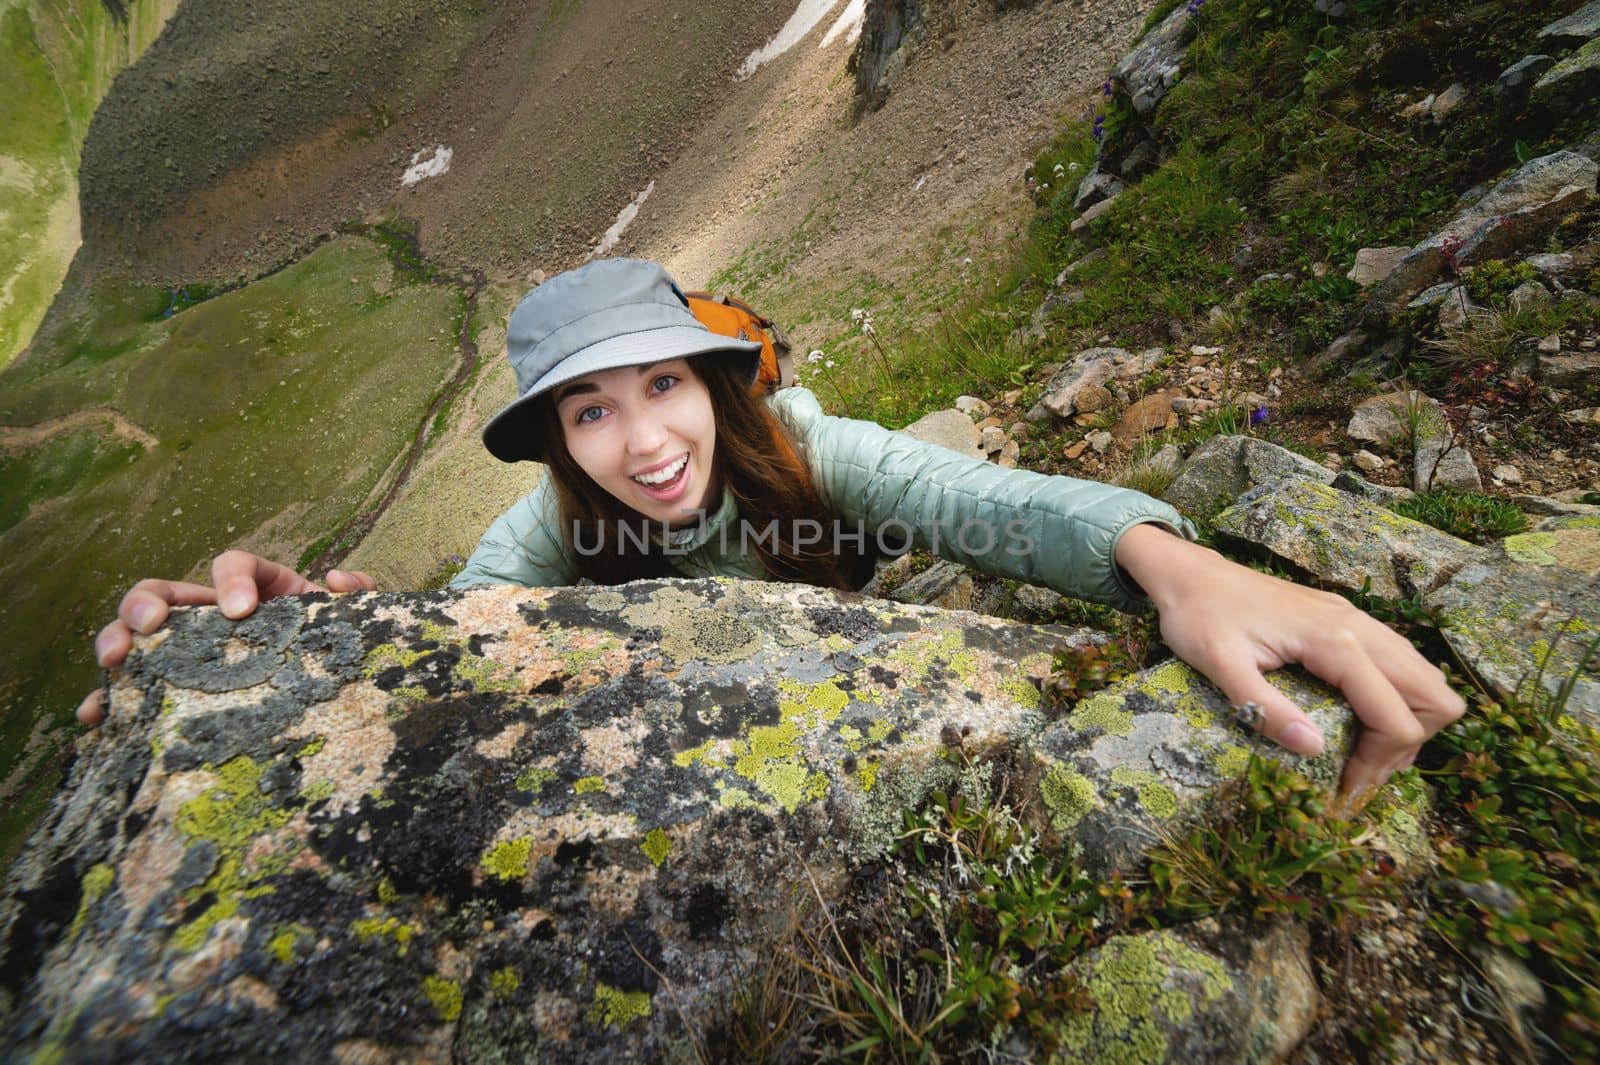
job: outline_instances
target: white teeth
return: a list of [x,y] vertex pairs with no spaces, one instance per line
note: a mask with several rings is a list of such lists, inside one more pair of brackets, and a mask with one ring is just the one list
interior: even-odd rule
[[675,478],[687,463],[687,455],[683,455],[672,465],[650,474],[637,475],[633,478],[640,483],[653,486],[668,482]]

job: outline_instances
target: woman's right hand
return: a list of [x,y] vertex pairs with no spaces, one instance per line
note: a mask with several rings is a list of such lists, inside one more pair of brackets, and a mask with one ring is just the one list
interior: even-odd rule
[[[376,589],[376,581],[364,572],[332,570],[327,574],[325,589],[285,566],[241,550],[230,550],[215,558],[212,568],[213,586],[156,579],[140,580],[122,599],[116,620],[101,630],[94,643],[97,661],[104,669],[120,666],[131,649],[133,633],[148,634],[161,627],[173,606],[216,605],[232,620],[250,615],[261,601],[287,595],[296,595],[327,590],[338,593]],[[77,708],[77,717],[84,725],[95,726],[104,720],[104,690],[96,688]]]

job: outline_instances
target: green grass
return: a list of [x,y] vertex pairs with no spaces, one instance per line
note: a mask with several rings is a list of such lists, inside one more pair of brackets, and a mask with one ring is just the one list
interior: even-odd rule
[[168,300],[166,291],[107,285],[85,320],[69,323],[56,334],[61,344],[0,378],[0,422],[27,425],[89,406],[112,405],[159,441],[130,463],[127,448],[80,433],[56,437],[29,453],[6,457],[0,508],[10,526],[0,533],[0,575],[15,593],[2,625],[7,651],[0,670],[0,778],[17,764],[30,731],[41,716],[62,720],[98,679],[89,646],[93,632],[113,617],[117,599],[135,579],[153,575],[179,577],[241,540],[274,551],[285,563],[365,505],[380,477],[420,427],[424,413],[456,368],[463,297],[454,287],[397,281],[385,250],[353,235],[328,242],[307,258],[256,283],[197,304],[168,319],[151,318]]
[[1504,500],[1477,492],[1440,488],[1397,501],[1390,505],[1390,509],[1404,516],[1427,524],[1465,540],[1480,544],[1524,531],[1528,526],[1527,516],[1518,507]]

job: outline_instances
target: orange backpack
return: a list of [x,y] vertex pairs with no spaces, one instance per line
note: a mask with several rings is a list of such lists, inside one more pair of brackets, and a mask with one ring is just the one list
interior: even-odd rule
[[790,345],[780,329],[743,301],[729,295],[700,291],[685,292],[691,311],[699,321],[714,333],[740,340],[760,340],[762,346],[759,373],[752,390],[759,395],[771,394],[792,377],[792,368],[789,361]]

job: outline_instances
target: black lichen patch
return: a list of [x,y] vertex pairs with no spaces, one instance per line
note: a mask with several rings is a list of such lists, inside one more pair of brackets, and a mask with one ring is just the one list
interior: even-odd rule
[[868,668],[868,675],[874,683],[893,691],[898,687],[900,678],[899,674],[883,666],[875,664]]
[[21,915],[11,924],[9,940],[0,946],[0,987],[17,996],[32,980],[49,949],[59,940],[69,924],[81,900],[83,875],[87,868],[80,870],[73,863],[63,862],[47,870],[42,881],[16,892],[13,897]]
[[[288,661],[269,679],[273,686],[303,705],[324,701],[336,697],[344,684],[360,679],[364,652],[361,633],[345,621],[329,621],[320,615],[316,622],[301,631],[291,645]],[[313,675],[305,669],[305,659],[316,659],[323,675]]]
[[660,937],[641,921],[630,920],[615,927],[598,947],[593,962],[593,970],[597,979],[614,988],[626,992],[643,991],[654,994],[659,985],[658,973],[664,969]]
[[1039,653],[1052,653],[1063,645],[1086,642],[1085,636],[1072,630],[1039,628],[1010,624],[1002,625],[972,624],[962,628],[962,642],[964,647],[989,653],[1005,661],[1017,662]]
[[636,630],[615,611],[596,610],[590,605],[588,593],[560,592],[546,600],[542,609],[527,603],[518,606],[518,612],[529,625],[536,628],[543,628],[554,625],[576,629],[589,629],[608,632],[621,637],[632,636]]
[[709,738],[734,738],[750,725],[776,725],[780,719],[776,697],[769,690],[764,698],[753,698],[749,688],[741,684],[708,683],[694,683],[682,692],[682,745],[686,747],[698,746]]
[[574,727],[584,728],[632,716],[653,699],[670,698],[673,694],[671,682],[657,674],[647,674],[636,660],[627,673],[594,685],[575,696],[566,715]]
[[156,649],[139,656],[132,668],[161,678],[176,686],[212,693],[235,691],[267,681],[282,666],[284,653],[300,631],[305,619],[305,608],[297,598],[284,597],[263,603],[250,617],[234,622],[215,610],[197,610],[172,625],[168,638]]
[[[838,605],[829,604],[825,605],[808,605],[802,609],[814,631],[821,637],[838,634],[855,644],[883,635],[885,629],[884,623],[876,612],[863,606]],[[913,623],[911,632],[919,627]]]
[[711,882],[703,882],[693,886],[684,898],[679,899],[674,908],[674,918],[687,927],[692,938],[702,941],[721,937],[726,923],[733,913],[733,906],[727,891],[719,885]]
[[162,756],[163,767],[169,772],[187,771],[205,765],[220,765],[239,755],[246,755],[257,761],[269,760],[289,745],[280,738],[283,732],[303,716],[304,706],[281,692],[272,692],[256,705],[235,707],[226,711],[187,718],[182,722],[177,739]]

